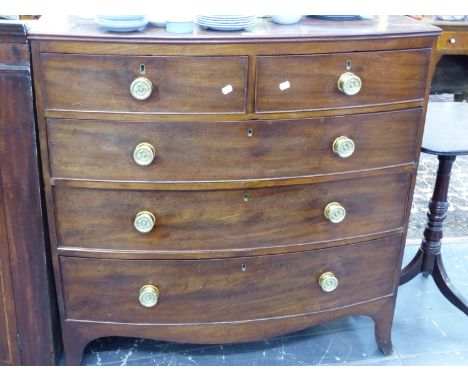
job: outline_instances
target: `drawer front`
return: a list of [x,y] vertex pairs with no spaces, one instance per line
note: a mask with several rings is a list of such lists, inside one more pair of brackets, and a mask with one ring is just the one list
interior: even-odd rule
[[[359,236],[402,228],[411,175],[408,171],[395,174],[301,186],[274,187],[245,190],[199,191],[147,191],[101,190],[81,188],[54,187],[56,224],[59,246],[79,248],[160,251],[186,251],[192,253],[209,250],[253,249],[312,243]],[[324,209],[330,202],[337,202],[345,208],[346,216],[342,223],[332,223],[324,217]],[[148,233],[138,232],[133,226],[138,213],[143,211],[151,212],[155,218],[154,228]]]
[[[41,55],[43,86],[45,109],[104,112],[140,112],[157,114],[162,113],[243,113],[245,109],[247,69],[248,65],[248,57],[147,57],[80,55],[46,54]],[[151,81],[153,88],[151,95],[145,100],[134,99],[130,92],[130,86],[137,77],[143,77]],[[144,64],[144,75],[139,71]]]
[[[131,123],[100,121],[49,119],[47,123],[51,177],[80,179],[136,181],[204,181],[266,179],[343,172],[375,168],[414,162],[420,114],[420,108],[411,110],[351,116],[297,120],[234,122],[181,122]],[[142,143],[149,143],[154,149],[154,158],[150,164],[138,164],[134,158],[135,148]],[[343,158],[333,151],[333,142],[343,136],[353,140],[355,148],[351,156]]]
[[[430,49],[418,49],[405,51],[333,54],[286,56],[265,56],[257,58],[256,108],[257,112],[296,111],[372,105],[423,99],[425,87],[426,71],[430,56]],[[350,72],[358,76],[363,83],[360,92],[354,95],[346,95],[338,89],[338,81],[341,75],[346,72]]]
[[451,31],[444,31],[438,39],[437,45],[437,49],[445,52],[454,54],[461,53],[467,54],[468,48],[468,32],[464,32],[460,31],[461,32]]
[[[61,257],[60,262],[66,314],[67,319],[133,323],[208,323],[281,317],[315,312],[353,304],[392,294],[395,274],[399,264],[401,236],[324,250],[278,255],[263,256],[247,258],[173,261],[169,260],[141,260],[87,259],[76,257]],[[146,285],[151,285],[157,288],[158,297],[156,305],[150,308],[142,306],[139,301],[140,288]],[[338,281],[337,289],[325,293],[319,284],[320,276],[330,271]]]

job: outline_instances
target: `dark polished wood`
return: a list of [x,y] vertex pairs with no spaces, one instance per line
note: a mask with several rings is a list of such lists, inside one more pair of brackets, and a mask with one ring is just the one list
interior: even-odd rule
[[[318,109],[343,108],[357,106],[371,105],[422,99],[424,95],[425,72],[421,71],[419,67],[427,67],[431,49],[402,51],[385,51],[366,53],[323,54],[312,56],[303,55],[299,56],[262,56],[257,58],[257,73],[256,108],[257,112],[300,111]],[[362,89],[356,96],[349,96],[339,91],[336,84],[340,76],[345,72],[351,72],[360,77],[362,84]],[[278,86],[285,81],[289,81],[289,88],[283,90]],[[309,75],[314,72],[314,76]]]
[[[21,365],[20,349],[17,337],[17,327],[13,285],[11,274],[11,267],[9,253],[8,242],[6,234],[6,226],[3,212],[0,216],[0,295],[1,299],[0,310],[0,365]],[[2,213],[4,208],[2,187],[0,189],[0,204]]]
[[[402,228],[404,223],[405,204],[408,194],[409,172],[403,172],[389,175],[324,183],[308,186],[296,186],[220,191],[132,191],[58,187],[54,188],[57,242],[60,247],[151,251],[156,254],[172,254],[177,257],[177,252],[191,253],[195,256],[212,251],[223,251],[232,252],[267,248],[271,251],[287,251],[287,247],[369,235]],[[133,225],[136,214],[141,211],[150,211],[156,218],[156,225],[151,232],[144,234],[137,232]],[[341,223],[333,224],[324,217],[324,209],[330,202],[339,202],[346,210],[346,217]]]
[[[42,17],[40,21],[30,23],[30,32],[31,38],[44,40],[46,45],[62,42],[66,46],[70,41],[83,42],[98,42],[124,44],[137,41],[140,45],[156,42],[173,47],[181,44],[181,49],[188,48],[185,44],[200,44],[204,42],[209,44],[201,48],[219,50],[219,45],[228,45],[255,43],[274,43],[278,41],[292,43],[325,42],[334,45],[348,39],[360,41],[367,45],[380,40],[381,49],[390,49],[421,47],[426,47],[440,31],[438,28],[414,20],[408,17],[394,16],[384,16],[366,20],[335,21],[304,17],[299,24],[285,25],[279,25],[265,19],[259,19],[255,26],[247,32],[244,30],[227,33],[208,30],[195,25],[193,33],[185,34],[177,34],[167,33],[164,28],[148,26],[140,32],[118,33],[107,31],[92,20],[82,19],[75,16],[70,16],[65,19],[58,19],[55,14],[53,17]],[[72,50],[83,46],[69,46],[68,49]],[[127,51],[131,52],[138,47],[128,47]],[[186,55],[187,51],[181,50],[180,55]],[[350,46],[347,51],[352,51],[354,47]],[[424,41],[417,40],[425,37]],[[259,49],[264,48],[260,45]]]
[[[115,35],[101,30],[92,22],[70,18],[65,29],[46,22],[33,25],[31,34],[43,168],[55,272],[67,364],[79,364],[84,346],[94,338],[113,335],[197,343],[220,343],[252,341],[297,330],[338,317],[359,314],[368,315],[375,321],[375,335],[380,351],[391,354],[391,326],[423,124],[432,58],[430,52],[440,31],[403,17],[382,18],[341,23],[306,18],[300,25],[280,27],[263,20],[249,33],[220,33],[196,29],[192,35],[172,35],[151,26],[141,33]],[[129,74],[142,59],[163,71],[158,88],[173,84],[180,98],[137,103],[128,95]],[[223,57],[219,64],[237,63],[236,75],[225,80],[234,87],[233,98],[225,97],[220,88],[222,73],[201,67],[201,81],[185,67],[188,62],[207,62]],[[364,86],[356,97],[342,95],[336,87],[340,73],[361,70]],[[159,280],[162,293],[159,306],[152,310],[138,306],[138,287]],[[132,157],[134,146],[144,140],[156,147],[156,161],[147,168],[135,167]],[[357,151],[349,158],[337,158],[330,146],[338,135],[347,135],[355,141]],[[155,213],[157,226],[147,234],[136,233],[132,223],[136,215],[142,209]],[[316,279],[329,268],[344,283],[334,292],[323,294]],[[323,209],[332,200],[343,204],[347,214],[344,221],[335,225],[325,218]],[[59,66],[62,73],[68,72],[68,61],[77,75],[61,76],[75,82],[68,89],[51,79]],[[106,92],[99,93],[97,69],[84,63],[103,63]],[[279,102],[278,85],[285,80],[291,83]],[[191,85],[183,91],[178,85],[178,74]],[[200,87],[207,89],[207,94],[191,99]],[[160,63],[177,62],[172,71]],[[220,98],[212,101],[214,83]],[[106,65],[115,69],[113,77],[108,74]]]
[[[124,123],[120,122],[60,119],[48,119],[47,130],[49,145],[51,179],[84,179],[165,183],[203,181],[230,181],[311,176],[322,173],[332,174],[414,163],[416,158],[417,123],[420,117],[420,108],[399,111],[327,118],[277,120],[269,121],[221,122],[198,121],[184,122]],[[140,166],[133,160],[133,151],[140,142],[150,143],[156,149],[154,162],[147,166]],[[341,136],[346,136],[354,141],[356,149],[351,157],[341,158],[331,150],[334,140]]]
[[402,271],[400,282],[400,286],[409,281],[421,272],[426,276],[431,275],[442,294],[453,304],[463,312],[468,315],[468,302],[451,282],[443,266],[441,249],[442,245],[441,240],[443,236],[443,224],[446,218],[449,205],[448,200],[448,192],[452,167],[457,155],[447,155],[438,155],[439,163],[432,199],[429,203],[428,221],[424,233],[424,238],[418,251],[413,259]]
[[[98,323],[89,321],[84,322],[67,320],[63,323],[67,365],[77,365],[81,363],[83,350],[90,341],[94,340],[96,336],[103,337],[119,336],[124,337],[138,337],[166,341],[202,344],[235,343],[258,341],[305,329],[314,325],[348,316],[359,315],[369,316],[375,323],[374,333],[379,350],[386,355],[392,354],[391,328],[396,295],[392,295],[353,305],[346,306],[346,309],[334,309],[302,315],[281,317],[270,320],[261,320],[241,321],[234,324],[230,322],[217,324],[179,325],[170,324],[164,325],[147,325],[117,324]],[[373,334],[370,329],[369,335]]]
[[[219,260],[214,253],[213,259],[199,260],[139,260],[87,259],[72,256],[61,257],[62,276],[65,281],[63,286],[66,304],[66,320],[86,320],[111,323],[158,324],[175,324],[194,325],[202,323],[213,323],[273,319],[285,316],[292,316],[333,309],[368,301],[393,293],[393,275],[385,270],[395,267],[398,261],[401,236],[394,237],[330,249],[264,256],[243,257]],[[148,284],[156,286],[160,293],[157,305],[152,308],[145,308],[138,302],[138,294],[141,287]],[[325,272],[333,272],[339,281],[338,288],[332,292],[324,292],[319,285],[319,276]]]
[[1,172],[0,195],[0,296],[2,300],[0,312],[0,364],[19,365],[52,365],[56,363],[59,335],[57,324],[55,294],[51,271],[50,252],[46,236],[38,158],[29,57],[29,49],[24,26],[20,24],[1,22],[0,27],[0,87],[2,91],[0,99],[0,168]]
[[[157,114],[163,113],[245,113],[247,65],[248,61],[247,57],[186,57],[180,56],[170,57],[71,55],[41,54],[42,77],[43,75],[45,110],[75,110],[109,112],[129,112]],[[134,99],[130,92],[130,85],[137,77],[145,77],[153,83],[152,95],[144,101]],[[232,90],[224,94],[222,90],[227,86],[231,86]],[[139,72],[142,64],[145,68],[143,73]]]

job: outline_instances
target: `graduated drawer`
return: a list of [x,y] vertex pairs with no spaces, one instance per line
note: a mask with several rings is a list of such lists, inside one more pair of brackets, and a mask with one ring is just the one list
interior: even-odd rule
[[[171,252],[184,251],[195,254],[200,251],[269,248],[329,241],[402,229],[409,189],[411,173],[402,172],[393,174],[299,186],[274,187],[251,189],[204,191],[149,191],[107,190],[61,187],[54,187],[56,225],[59,247],[90,248]],[[146,233],[138,232],[134,226],[138,213],[143,211],[152,213],[156,220],[153,229]],[[338,202],[346,211],[345,219],[340,223],[333,223],[325,218],[324,211],[330,202]]]
[[[66,319],[113,322],[169,324],[208,323],[240,321],[299,315],[347,306],[392,294],[400,256],[401,235],[389,238],[329,249],[287,254],[238,258],[199,260],[137,260],[87,259],[76,257],[60,257],[60,263],[65,305]],[[157,303],[152,307],[143,307],[139,301],[140,289],[146,285],[156,287]],[[338,281],[337,289],[326,293],[319,284],[320,276],[330,271]]]
[[[243,113],[245,109],[248,58],[239,56],[227,57],[196,57],[166,56],[160,57],[101,55],[72,55],[45,53],[41,54],[42,82],[45,109],[104,112],[179,113]],[[135,100],[130,93],[130,86],[137,77],[144,77],[152,82],[153,90],[149,98],[144,100]],[[144,64],[144,75],[140,72]]]
[[[296,111],[374,105],[423,99],[426,82],[426,70],[430,56],[430,49],[416,49],[404,51],[384,51],[355,53],[283,56],[267,56],[257,57],[256,108],[257,112]],[[362,88],[358,94],[350,96],[343,93],[339,90],[337,84],[340,77],[344,72],[350,72],[358,76],[362,82]]]
[[[136,181],[206,181],[264,179],[306,176],[369,169],[414,162],[420,114],[420,109],[339,117],[293,120],[235,122],[171,122],[139,123],[103,121],[48,119],[47,124],[51,176],[55,178]],[[138,165],[134,158],[134,149],[141,143],[148,143],[154,147],[154,161],[149,165]],[[354,153],[349,157],[343,158],[333,151],[333,142],[344,135],[355,143]]]

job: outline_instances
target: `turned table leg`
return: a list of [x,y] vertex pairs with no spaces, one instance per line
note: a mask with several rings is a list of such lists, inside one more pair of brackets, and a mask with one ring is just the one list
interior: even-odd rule
[[456,158],[456,155],[438,155],[439,163],[433,195],[429,204],[428,221],[424,233],[424,238],[417,253],[410,263],[402,270],[400,281],[400,285],[406,283],[418,274],[422,272],[425,277],[432,275],[435,282],[442,294],[458,308],[466,314],[468,314],[466,301],[454,287],[447,275],[444,268],[441,255],[441,240],[443,236],[443,223],[446,218],[449,204],[448,201],[448,192],[452,166]]
[[436,256],[440,256],[441,252],[441,240],[443,236],[443,223],[447,217],[448,205],[448,192],[452,166],[457,156],[449,155],[451,156],[438,156],[439,163],[434,190],[432,198],[429,204],[428,221],[424,233],[424,237],[420,249],[423,254],[423,260],[421,266],[421,270],[426,276],[432,273]]

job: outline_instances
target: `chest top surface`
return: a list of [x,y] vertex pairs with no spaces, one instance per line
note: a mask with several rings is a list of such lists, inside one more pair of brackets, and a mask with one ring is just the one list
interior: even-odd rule
[[369,19],[339,21],[335,20],[325,20],[312,17],[303,17],[300,23],[292,25],[278,25],[271,22],[267,19],[260,18],[254,27],[250,31],[245,30],[227,33],[204,29],[195,24],[193,33],[187,34],[175,34],[166,32],[164,28],[148,26],[143,31],[124,33],[109,32],[99,26],[94,20],[86,19],[81,19],[75,16],[70,16],[60,19],[52,19],[47,17],[29,24],[29,36],[33,39],[53,39],[92,40],[97,39],[139,42],[155,41],[160,42],[188,42],[199,43],[204,41],[233,42],[247,42],[276,40],[282,41],[320,40],[332,38],[349,39],[402,37],[436,35],[441,31],[437,27],[402,16],[381,16]]

